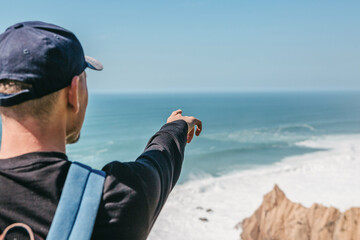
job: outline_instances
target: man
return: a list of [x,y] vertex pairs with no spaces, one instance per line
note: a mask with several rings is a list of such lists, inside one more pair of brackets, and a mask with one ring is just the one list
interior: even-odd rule
[[[85,68],[102,70],[102,64],[90,57],[85,57],[81,46],[74,34],[58,26],[41,22],[24,22],[9,27],[0,37],[0,109],[2,120],[2,136],[0,156],[0,233],[7,226],[15,222],[21,222],[29,225],[40,237],[45,238],[49,230],[71,162],[67,159],[65,144],[74,143],[79,139],[88,101],[87,82]],[[194,134],[199,135],[202,128],[201,121],[193,117],[182,116],[182,110],[177,110],[172,113],[163,127],[149,141],[144,151],[136,161],[127,163],[111,162],[103,168],[107,175],[104,187],[103,194],[93,232],[93,239],[146,239],[171,190],[177,181],[180,173],[186,142],[190,143]]]

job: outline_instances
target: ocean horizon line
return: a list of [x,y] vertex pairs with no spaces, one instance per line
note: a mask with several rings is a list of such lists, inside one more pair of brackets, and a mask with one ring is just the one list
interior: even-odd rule
[[105,94],[114,95],[135,95],[140,94],[151,95],[158,94],[162,95],[175,94],[235,94],[258,93],[314,93],[360,93],[360,89],[288,89],[258,90],[233,90],[235,91],[227,90],[206,90],[202,91],[192,90],[187,91],[183,90],[168,90],[170,91],[163,90],[159,91],[137,90],[122,91],[100,90],[93,90],[89,89],[89,93],[92,94],[107,95]]

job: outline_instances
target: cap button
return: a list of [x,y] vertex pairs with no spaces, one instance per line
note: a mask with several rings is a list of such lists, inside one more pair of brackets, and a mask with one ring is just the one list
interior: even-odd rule
[[17,24],[13,27],[16,29],[18,29],[24,26],[24,25],[20,23],[18,24]]

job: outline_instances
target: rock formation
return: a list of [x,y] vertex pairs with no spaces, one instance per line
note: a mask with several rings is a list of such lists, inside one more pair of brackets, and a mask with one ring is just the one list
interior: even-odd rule
[[318,204],[313,204],[309,209],[298,203],[294,203],[287,199],[285,195],[276,184],[274,189],[264,196],[264,201],[251,217],[244,219],[241,224],[243,231],[240,237],[244,240],[360,240],[360,208],[352,208],[342,213],[334,207],[325,207]]

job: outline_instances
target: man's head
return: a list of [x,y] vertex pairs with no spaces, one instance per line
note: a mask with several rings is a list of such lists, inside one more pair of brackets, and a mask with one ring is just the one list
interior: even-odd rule
[[29,118],[37,119],[41,124],[46,124],[57,105],[58,104],[67,104],[67,108],[75,114],[69,114],[69,118],[67,124],[67,142],[70,143],[77,141],[85,114],[87,103],[87,94],[86,75],[85,70],[87,67],[95,70],[103,70],[101,63],[92,58],[85,56],[81,44],[73,33],[65,29],[55,25],[41,22],[22,22],[14,25],[8,28],[4,33],[0,35],[0,109],[2,116],[15,119],[17,121],[23,121]]

